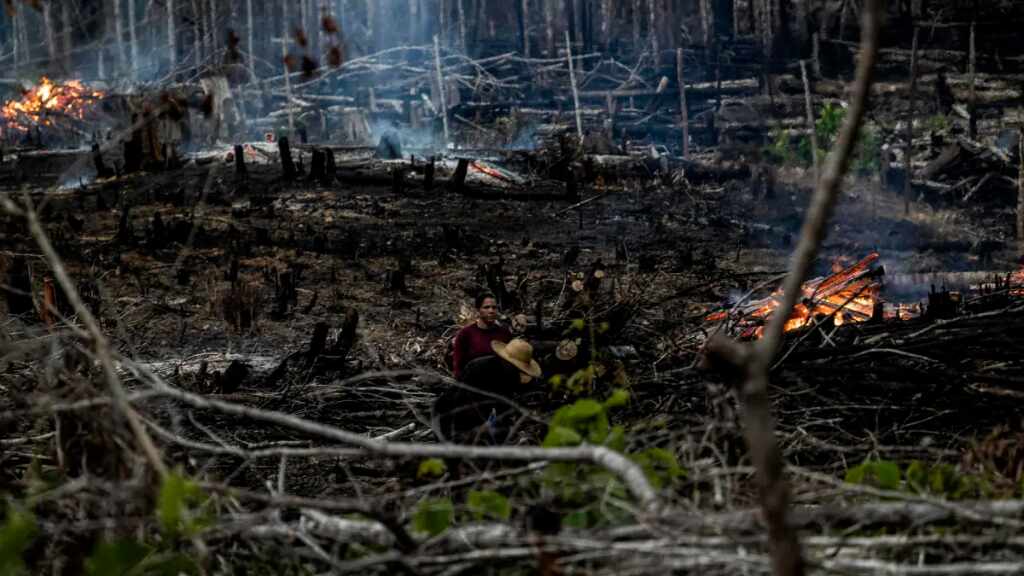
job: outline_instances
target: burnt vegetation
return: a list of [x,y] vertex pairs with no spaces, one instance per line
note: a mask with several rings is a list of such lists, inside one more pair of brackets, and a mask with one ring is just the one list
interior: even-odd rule
[[[1008,0],[290,0],[5,0],[0,21],[0,574],[595,574],[1020,574],[1024,570],[1024,190],[1022,4]],[[453,379],[453,335],[474,319],[473,299],[490,293],[511,333],[530,342],[544,376],[491,398],[497,408],[470,439],[439,435],[438,398],[465,385]]]

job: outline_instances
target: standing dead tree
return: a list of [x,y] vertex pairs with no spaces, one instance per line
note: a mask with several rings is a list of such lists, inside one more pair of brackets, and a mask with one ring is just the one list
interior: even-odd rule
[[848,167],[865,111],[878,49],[882,0],[868,0],[864,6],[860,57],[850,106],[836,145],[828,158],[818,181],[784,285],[781,304],[769,321],[762,339],[752,345],[744,345],[719,334],[710,340],[705,351],[711,365],[724,367],[742,380],[745,438],[758,475],[762,506],[771,544],[773,573],[777,575],[798,576],[806,572],[797,532],[787,523],[789,488],[783,476],[784,464],[781,451],[776,439],[768,395],[769,371],[780,344],[784,328],[824,237],[829,219],[837,201],[840,183]]

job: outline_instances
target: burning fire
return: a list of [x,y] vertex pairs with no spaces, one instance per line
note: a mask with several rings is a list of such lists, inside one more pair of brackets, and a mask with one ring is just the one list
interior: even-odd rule
[[[875,317],[881,310],[880,303],[881,283],[876,279],[883,271],[872,266],[879,258],[879,253],[871,253],[859,262],[846,268],[836,267],[833,274],[806,282],[802,287],[802,299],[795,306],[784,327],[785,332],[798,330],[808,325],[817,317],[830,317],[836,326],[851,323],[865,322]],[[740,310],[737,321],[743,338],[761,338],[768,319],[780,305],[781,289],[777,289],[770,297],[751,303]],[[730,313],[723,311],[708,315],[706,321],[719,321],[727,318]],[[901,309],[890,312],[894,315],[905,319],[913,316],[910,309]]]
[[102,97],[104,93],[89,89],[80,82],[73,80],[57,84],[44,76],[38,85],[25,92],[20,101],[9,101],[0,108],[0,117],[7,128],[23,133],[28,132],[33,125],[52,126],[57,122],[68,119],[82,120],[91,108],[94,101]]
[[[831,318],[835,326],[864,322],[874,319],[883,320],[909,320],[921,316],[925,310],[920,303],[885,303],[881,297],[882,284],[879,279],[884,273],[884,269],[874,266],[879,258],[879,253],[872,253],[850,267],[833,266],[833,274],[806,282],[802,287],[802,296],[784,325],[784,332],[796,331],[809,325],[816,319]],[[739,306],[730,311],[717,311],[705,317],[705,322],[717,322],[732,317],[741,338],[761,338],[769,317],[779,308],[782,292],[780,288],[768,297]],[[1010,273],[1003,287],[1008,287],[1010,296],[1024,297],[1024,266],[1015,272]]]
[[1011,274],[1009,279],[1010,293],[1013,296],[1017,296],[1024,297],[1024,265],[1019,270]]

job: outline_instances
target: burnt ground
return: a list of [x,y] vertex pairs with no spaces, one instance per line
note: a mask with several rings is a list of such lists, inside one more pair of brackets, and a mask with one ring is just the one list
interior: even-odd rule
[[[289,413],[372,436],[417,423],[408,440],[434,441],[428,427],[430,403],[446,385],[431,374],[446,374],[446,344],[469,312],[468,305],[500,263],[505,313],[510,321],[521,314],[547,376],[572,373],[587,364],[589,337],[594,337],[600,374],[582,396],[606,397],[615,387],[628,386],[632,401],[613,418],[627,429],[630,451],[652,446],[669,447],[689,473],[670,496],[717,509],[757,503],[739,424],[739,407],[727,375],[698,368],[700,347],[713,327],[704,323],[705,314],[784,272],[809,194],[805,172],[784,172],[772,198],[746,181],[664,186],[655,179],[616,181],[586,189],[582,198],[606,191],[602,198],[566,212],[569,202],[469,198],[442,188],[395,191],[388,186],[283,184],[276,166],[250,166],[250,179],[242,188],[227,165],[214,164],[117,179],[31,195],[55,245],[118,349],[182,388],[216,398]],[[838,478],[865,459],[916,460],[989,470],[990,496],[1016,494],[1020,462],[1016,452],[1022,396],[1019,300],[1004,299],[972,307],[973,316],[943,321],[928,318],[800,332],[787,338],[785,359],[773,371],[773,400],[780,439],[790,464]],[[901,217],[902,199],[866,180],[850,180],[817,270],[824,275],[833,261],[880,249],[885,267],[903,272],[1014,269],[1005,244],[982,253],[979,239],[1010,227],[1011,213],[986,207],[933,207],[915,202],[910,217]],[[261,491],[281,473],[280,457],[245,458],[182,446],[180,440],[258,448],[320,445],[293,431],[158,400],[142,403],[168,456],[196,477]],[[431,487],[417,476],[417,461],[324,455],[288,459],[287,491],[309,497],[358,496],[397,501],[406,518]],[[5,357],[3,371],[9,409],[86,397],[101,390],[97,370],[79,367],[95,384],[72,384],[22,352]],[[62,417],[63,427],[80,431],[61,445],[65,461],[77,458],[96,475],[110,474],[109,454],[89,448],[108,413],[106,407],[86,417]],[[517,442],[540,443],[550,414],[577,396],[547,384],[515,395],[536,417],[525,421]],[[481,477],[469,486],[499,489],[518,503],[535,499],[539,488],[514,465],[472,463],[462,470],[519,470],[505,479]],[[19,220],[7,218],[4,229],[5,263],[27,253],[37,290],[46,268]],[[4,323],[9,340],[48,342],[46,326],[30,313]],[[796,481],[794,504],[819,504],[822,485],[805,478]],[[565,336],[582,338],[574,361],[559,361],[554,350]],[[308,355],[318,322],[329,328],[325,347],[316,358]],[[572,331],[573,318],[609,328],[600,335]],[[29,466],[28,455],[8,452],[9,471]],[[344,325],[358,313],[355,342],[345,342]],[[23,418],[15,428],[23,434],[46,425]],[[720,469],[735,470],[723,485]],[[589,286],[577,292],[576,278]]]

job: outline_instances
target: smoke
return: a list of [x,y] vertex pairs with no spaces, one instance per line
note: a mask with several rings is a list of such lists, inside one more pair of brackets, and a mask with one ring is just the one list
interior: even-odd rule
[[408,155],[408,150],[414,150],[421,154],[439,154],[443,152],[440,135],[435,132],[432,127],[424,127],[414,128],[406,125],[402,125],[393,120],[383,119],[371,119],[369,123],[372,140],[377,143],[383,135],[392,134],[396,136],[400,142],[403,150],[403,155]]

